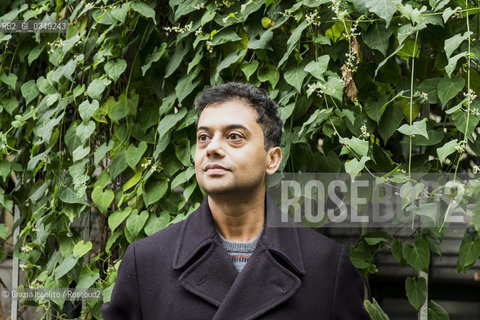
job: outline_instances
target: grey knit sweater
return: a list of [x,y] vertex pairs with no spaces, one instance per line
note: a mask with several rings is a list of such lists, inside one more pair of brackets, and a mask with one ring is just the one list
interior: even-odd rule
[[221,240],[224,247],[228,253],[231,257],[234,265],[239,272],[241,272],[250,257],[254,252],[263,231],[258,234],[255,238],[248,242],[230,241],[224,238],[217,229],[217,232]]

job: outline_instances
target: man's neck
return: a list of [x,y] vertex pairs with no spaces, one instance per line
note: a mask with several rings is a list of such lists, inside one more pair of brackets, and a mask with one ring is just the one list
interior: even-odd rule
[[254,238],[262,231],[264,224],[265,192],[255,194],[250,197],[243,197],[223,195],[214,195],[208,197],[208,203],[214,220],[220,232],[224,238],[230,241],[240,241],[245,242]]

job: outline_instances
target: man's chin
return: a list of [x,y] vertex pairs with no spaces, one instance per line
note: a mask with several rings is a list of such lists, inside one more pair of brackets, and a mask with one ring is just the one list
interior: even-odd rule
[[210,187],[202,188],[205,192],[206,194],[210,196],[219,195],[225,195],[233,193],[235,193],[235,188],[232,187],[216,186],[214,187]]

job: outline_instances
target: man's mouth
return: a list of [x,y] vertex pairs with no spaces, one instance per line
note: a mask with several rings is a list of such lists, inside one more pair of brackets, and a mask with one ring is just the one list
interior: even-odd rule
[[219,173],[223,173],[229,170],[220,165],[216,164],[208,164],[207,166],[206,164],[204,171],[208,173],[212,173],[214,174]]

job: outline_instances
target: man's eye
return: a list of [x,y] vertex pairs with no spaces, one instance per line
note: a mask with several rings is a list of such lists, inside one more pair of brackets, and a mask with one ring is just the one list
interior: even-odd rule
[[242,137],[238,134],[234,133],[231,134],[227,137],[232,140],[237,140],[241,138]]
[[205,134],[200,135],[198,137],[198,141],[202,141],[202,142],[207,140],[208,138],[209,137]]

